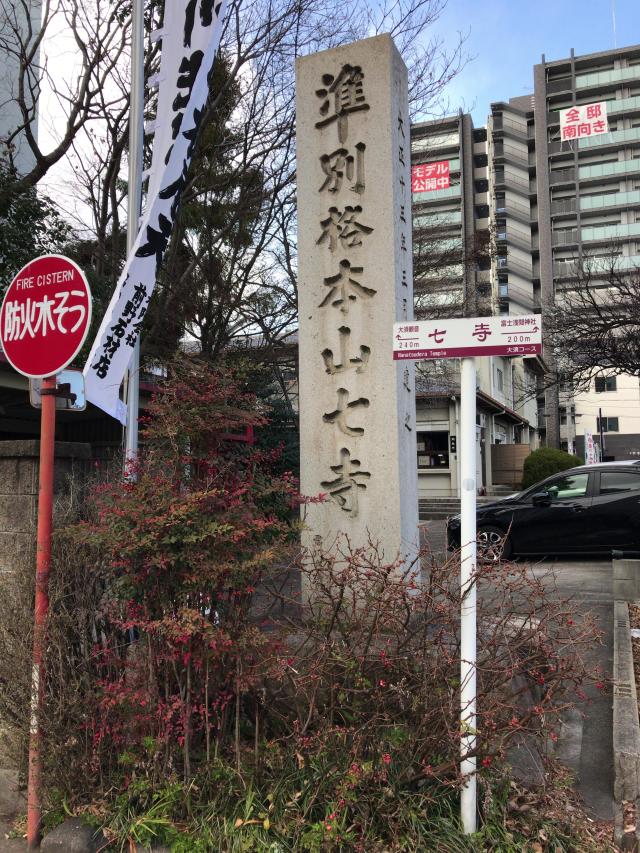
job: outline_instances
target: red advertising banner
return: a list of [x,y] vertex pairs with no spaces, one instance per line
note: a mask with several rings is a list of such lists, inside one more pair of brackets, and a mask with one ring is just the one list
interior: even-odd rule
[[591,104],[576,106],[560,111],[560,128],[562,141],[604,134],[609,132],[607,114],[607,106],[605,101]]
[[412,166],[411,179],[412,177],[412,192],[416,193],[431,192],[445,189],[450,187],[450,160],[445,160],[428,163],[419,164]]

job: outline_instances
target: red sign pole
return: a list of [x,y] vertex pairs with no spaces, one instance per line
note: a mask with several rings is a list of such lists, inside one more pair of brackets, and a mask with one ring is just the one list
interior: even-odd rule
[[46,624],[49,605],[48,594],[51,554],[57,374],[73,361],[80,351],[89,330],[92,304],[90,289],[84,273],[73,261],[62,255],[43,255],[31,261],[20,270],[6,290],[0,309],[0,341],[4,355],[17,371],[30,378],[42,378],[41,399],[41,421],[35,600],[27,810],[27,836],[29,850],[37,849],[40,843],[42,810],[42,763],[41,719],[45,693],[43,660],[46,640]]
[[44,678],[43,659],[47,613],[49,606],[49,576],[50,570],[54,472],[55,425],[56,416],[56,376],[42,379],[42,399],[39,476],[35,602],[31,704],[31,720],[29,754],[27,836],[29,850],[37,850],[40,844],[42,809],[41,799],[42,783],[42,771],[40,719],[44,698]]

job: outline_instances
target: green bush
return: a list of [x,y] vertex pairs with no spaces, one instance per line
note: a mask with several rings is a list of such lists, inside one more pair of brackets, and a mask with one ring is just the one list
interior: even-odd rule
[[532,452],[524,461],[522,487],[524,489],[539,482],[556,473],[584,464],[583,459],[558,449],[544,447]]

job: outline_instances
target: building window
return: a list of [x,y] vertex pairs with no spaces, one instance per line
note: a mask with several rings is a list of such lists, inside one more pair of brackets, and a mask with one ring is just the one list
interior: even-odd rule
[[498,288],[499,293],[499,297],[504,298],[508,298],[509,293],[508,288],[508,283],[499,283]]
[[474,168],[480,168],[488,166],[488,158],[486,154],[474,154]]
[[617,376],[613,376],[609,377],[595,377],[595,392],[599,393],[606,392],[613,392],[617,390]]
[[504,388],[503,377],[503,372],[500,368],[496,368],[496,387],[499,392],[503,392]]
[[417,432],[417,457],[418,469],[449,469],[449,431],[433,431],[431,432]]
[[601,430],[601,422],[602,424],[602,432],[619,432],[619,417],[603,417],[601,418],[597,418],[597,424],[596,428],[599,433]]

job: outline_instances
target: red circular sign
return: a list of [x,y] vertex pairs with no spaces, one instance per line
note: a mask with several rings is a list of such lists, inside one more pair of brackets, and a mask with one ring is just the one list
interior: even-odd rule
[[18,273],[7,289],[0,311],[0,340],[7,359],[17,371],[28,377],[45,377],[54,375],[66,367],[79,352],[85,340],[91,320],[92,302],[89,286],[82,270],[70,259],[59,255],[45,255],[30,262]]

